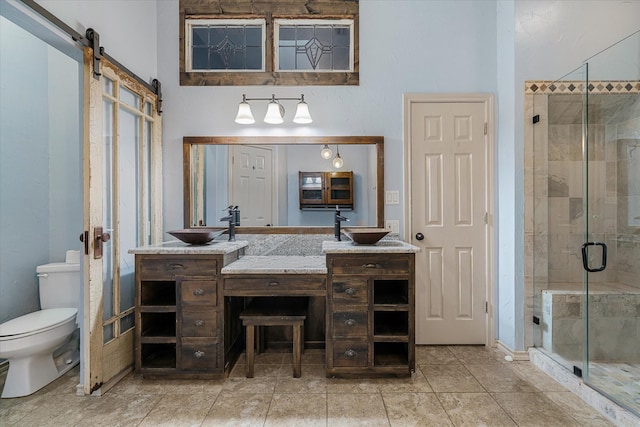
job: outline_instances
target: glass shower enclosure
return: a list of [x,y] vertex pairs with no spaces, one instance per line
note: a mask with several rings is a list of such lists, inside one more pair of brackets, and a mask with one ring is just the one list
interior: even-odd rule
[[640,30],[585,61],[580,67],[558,80],[535,85],[534,95],[528,96],[533,125],[528,144],[532,143],[527,166],[531,168],[529,183],[532,220],[528,228],[530,244],[533,326],[532,344],[583,379],[588,385],[634,413],[640,416]]

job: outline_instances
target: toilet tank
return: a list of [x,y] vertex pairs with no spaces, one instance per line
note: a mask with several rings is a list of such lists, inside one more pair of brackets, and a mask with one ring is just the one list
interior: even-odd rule
[[53,263],[37,266],[36,270],[39,281],[39,289],[41,309],[56,308],[80,308],[81,283],[79,257],[79,251],[67,251],[66,262]]

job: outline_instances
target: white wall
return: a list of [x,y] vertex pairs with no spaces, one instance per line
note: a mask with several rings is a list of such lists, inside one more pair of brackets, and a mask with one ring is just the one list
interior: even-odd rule
[[[403,191],[402,94],[406,92],[496,92],[495,1],[411,1],[369,0],[360,2],[360,85],[353,87],[324,87],[320,86],[298,87],[195,87],[179,86],[178,49],[178,0],[167,0],[158,2],[158,58],[158,73],[163,85],[164,102],[164,209],[165,229],[178,228],[182,223],[181,204],[175,202],[182,200],[182,137],[186,135],[280,135],[301,134],[324,135],[381,135],[385,137],[385,189]],[[258,124],[246,127],[234,123],[235,112],[244,92],[250,97],[279,96],[299,96],[303,91],[315,122],[308,126],[269,126]],[[402,199],[400,204],[386,207],[385,218],[403,220]],[[293,114],[295,103],[285,105],[289,117]],[[257,104],[254,113],[258,116],[263,113]]]
[[104,47],[107,54],[148,82],[157,77],[157,58],[158,46],[156,42],[156,1],[149,0],[35,0],[43,7],[83,36],[87,28],[92,28],[100,34],[100,45]]

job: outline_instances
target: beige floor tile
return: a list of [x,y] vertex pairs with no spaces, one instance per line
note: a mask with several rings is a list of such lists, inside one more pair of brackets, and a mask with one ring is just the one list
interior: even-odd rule
[[488,393],[438,393],[437,396],[454,425],[459,426],[489,426],[493,427],[506,426],[513,426],[517,425],[513,421]]
[[460,363],[447,346],[416,346],[416,364],[456,364]]
[[448,348],[457,359],[463,364],[484,364],[503,363],[507,363],[504,358],[505,354],[497,349],[479,345],[475,346],[466,346],[463,345],[459,346],[448,346]]
[[169,379],[155,379],[143,378],[142,375],[136,374],[134,375],[129,375],[115,385],[108,393],[127,394],[166,394],[173,393],[178,394],[205,393],[218,393],[222,388],[224,380],[191,380]]
[[374,380],[380,392],[424,392],[428,393],[433,391],[420,369],[419,368],[413,377],[391,378],[382,378]]
[[324,394],[277,394],[276,392],[273,396],[264,427],[293,427],[320,426],[325,427],[327,424],[327,396]]
[[223,392],[246,393],[274,393],[275,387],[277,381],[277,377],[258,377],[250,378],[240,377],[238,378],[228,378],[225,382],[222,389]]
[[544,392],[545,396],[561,407],[565,412],[578,422],[581,426],[588,427],[606,427],[615,425],[603,416],[577,396],[565,389],[565,391],[555,392]]
[[275,393],[326,393],[328,380],[325,374],[325,369],[323,365],[307,365],[303,367],[300,378],[294,378],[290,375],[282,376],[278,377],[275,389]]
[[117,426],[129,426],[139,424],[145,417],[157,404],[161,400],[162,396],[158,395],[121,395],[113,393],[111,394],[107,394],[98,398],[94,398],[90,404],[83,410],[81,420],[78,425],[95,427],[100,426],[110,427]]
[[485,392],[484,388],[479,383],[463,365],[420,365],[420,368],[433,391],[438,392]]
[[515,393],[492,393],[492,395],[498,403],[516,423],[519,426],[534,426],[536,427],[547,426],[577,427],[581,425],[572,418],[550,399],[541,393]]
[[465,366],[468,370],[485,389],[490,392],[535,392],[539,391],[528,382],[522,378],[510,369],[509,365],[505,364],[493,364],[477,365],[469,364]]
[[6,422],[6,425],[19,426],[56,426],[73,425],[81,420],[85,409],[91,402],[91,397],[79,397],[68,393],[55,395],[57,394],[48,393],[42,395],[38,398],[31,401],[32,404],[14,406],[13,408],[17,409],[22,406],[23,412],[17,412],[22,415],[18,420],[14,415],[17,413],[12,411],[5,415],[0,409],[0,425]]
[[[287,370],[285,366],[280,364],[262,364],[254,363],[254,377],[277,377],[281,375],[284,375]],[[229,376],[231,378],[246,377],[246,364],[236,364],[232,370]]]
[[171,394],[164,396],[142,421],[139,425],[141,427],[166,426],[176,427],[187,426],[199,426],[208,414],[216,399],[218,394],[212,394],[197,393],[185,395]]
[[382,396],[386,408],[389,421],[391,426],[405,427],[420,426],[451,426],[452,424],[448,416],[434,393],[383,393]]
[[354,427],[359,426],[367,427],[384,426],[389,426],[389,422],[387,416],[382,396],[378,393],[366,393],[360,394],[346,393],[327,395],[328,416],[327,421],[327,426],[350,426]]
[[327,380],[327,393],[374,393],[379,392],[378,384],[376,383],[376,379],[358,378],[331,378]]
[[222,391],[218,397],[203,422],[201,427],[246,427],[263,426],[268,412],[270,403],[272,398],[272,394],[242,393],[230,393]]
[[[284,358],[287,353],[281,352],[274,352],[268,351],[258,354],[254,354],[254,364],[275,364],[279,365],[283,363]],[[246,361],[246,353],[242,353],[239,357],[237,361],[238,364],[244,364]]]
[[563,392],[568,390],[561,384],[529,362],[514,362],[509,365],[514,372],[537,388],[540,391],[558,391]]

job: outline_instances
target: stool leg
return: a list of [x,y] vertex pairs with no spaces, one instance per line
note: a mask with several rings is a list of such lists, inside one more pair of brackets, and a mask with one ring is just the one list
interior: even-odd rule
[[298,379],[301,375],[301,325],[296,323],[293,327],[293,377]]
[[246,378],[254,378],[254,325],[247,325],[246,328]]

